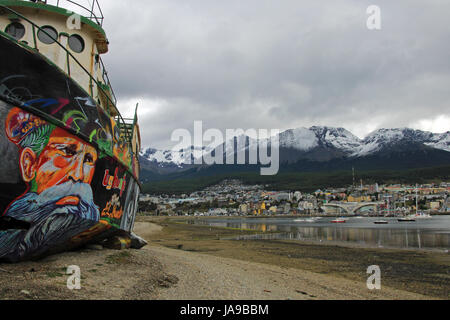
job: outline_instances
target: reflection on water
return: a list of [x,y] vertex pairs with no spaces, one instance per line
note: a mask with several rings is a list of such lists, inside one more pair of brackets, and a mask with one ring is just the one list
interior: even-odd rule
[[370,247],[387,247],[391,248],[446,249],[450,248],[450,216],[436,216],[431,219],[413,222],[399,222],[394,218],[386,218],[390,224],[380,225],[373,224],[378,218],[351,218],[344,224],[337,225],[332,223],[330,218],[326,218],[313,222],[295,222],[299,219],[283,218],[251,219],[246,218],[240,219],[235,218],[229,219],[198,220],[190,221],[190,223],[222,227],[260,231],[261,233],[253,235],[245,235],[235,238],[241,240],[266,240],[282,239],[316,241],[322,242],[327,241],[352,243]]

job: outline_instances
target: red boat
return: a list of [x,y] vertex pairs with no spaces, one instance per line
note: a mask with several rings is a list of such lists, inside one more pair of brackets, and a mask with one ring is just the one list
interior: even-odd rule
[[330,222],[335,223],[346,223],[346,219],[340,218],[333,220]]

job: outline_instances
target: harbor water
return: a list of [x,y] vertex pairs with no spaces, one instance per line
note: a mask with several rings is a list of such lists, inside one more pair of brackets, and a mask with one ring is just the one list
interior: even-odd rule
[[420,219],[410,222],[399,222],[397,218],[383,218],[388,224],[374,224],[381,218],[369,217],[352,217],[346,218],[346,222],[341,224],[331,223],[335,218],[324,217],[316,220],[309,218],[226,218],[202,219],[189,220],[189,223],[210,226],[259,231],[257,234],[238,236],[235,240],[290,240],[354,244],[365,247],[420,249],[429,249],[448,250],[450,246],[450,216],[434,216],[430,219]]

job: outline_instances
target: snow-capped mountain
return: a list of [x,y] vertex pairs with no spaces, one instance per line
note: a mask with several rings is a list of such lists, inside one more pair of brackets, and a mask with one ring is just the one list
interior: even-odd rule
[[189,161],[187,159],[191,159],[191,154],[193,153],[191,149],[187,150],[186,152],[182,150],[160,150],[149,148],[144,152],[140,153],[141,157],[151,162],[154,162],[160,164],[163,166],[167,164],[181,166]]
[[[416,144],[421,144],[437,142],[439,141],[437,134],[406,128],[401,128],[399,129],[380,129],[373,132],[361,141],[361,145],[353,150],[352,156],[357,157],[366,156],[377,152],[387,147],[401,144],[405,145]],[[435,143],[430,147],[436,147],[436,149],[440,149],[437,143]]]
[[344,152],[349,153],[361,146],[361,141],[358,137],[354,135],[349,131],[343,128],[318,127],[316,126],[309,129],[313,131],[323,144],[329,147],[335,148]]
[[162,167],[169,165],[172,166],[174,165],[180,168],[187,164],[193,164],[195,158],[201,158],[207,154],[211,153],[215,148],[212,146],[203,147],[201,148],[192,146],[184,149],[176,150],[159,150],[152,148],[148,148],[145,152],[141,152],[139,156],[147,161],[158,164]]
[[[362,140],[344,128],[314,126],[310,128],[301,128],[286,130],[278,135],[280,150],[280,162],[294,163],[300,160],[317,161],[329,161],[335,159],[355,159],[375,156],[382,153],[403,151],[407,150],[416,151],[420,149],[429,150],[439,150],[450,152],[450,132],[439,134],[406,128],[390,129],[380,129],[373,132]],[[163,150],[149,149],[140,154],[142,158],[161,167],[174,166],[180,168],[193,163],[193,159],[200,156],[210,155],[217,146],[208,146],[200,149],[191,147],[186,150]],[[222,150],[233,149],[240,145],[248,149],[258,144],[250,138],[242,135],[235,137],[235,141],[224,145]]]
[[446,133],[438,134],[433,134],[432,137],[424,144],[426,145],[436,149],[444,150],[445,151],[450,152],[450,132],[444,132]]

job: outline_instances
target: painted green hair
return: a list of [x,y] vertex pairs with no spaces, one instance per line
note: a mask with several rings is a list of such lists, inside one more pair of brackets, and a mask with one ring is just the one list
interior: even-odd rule
[[46,124],[36,129],[25,137],[20,143],[21,148],[30,148],[38,157],[48,143],[50,135],[56,127],[54,125]]

